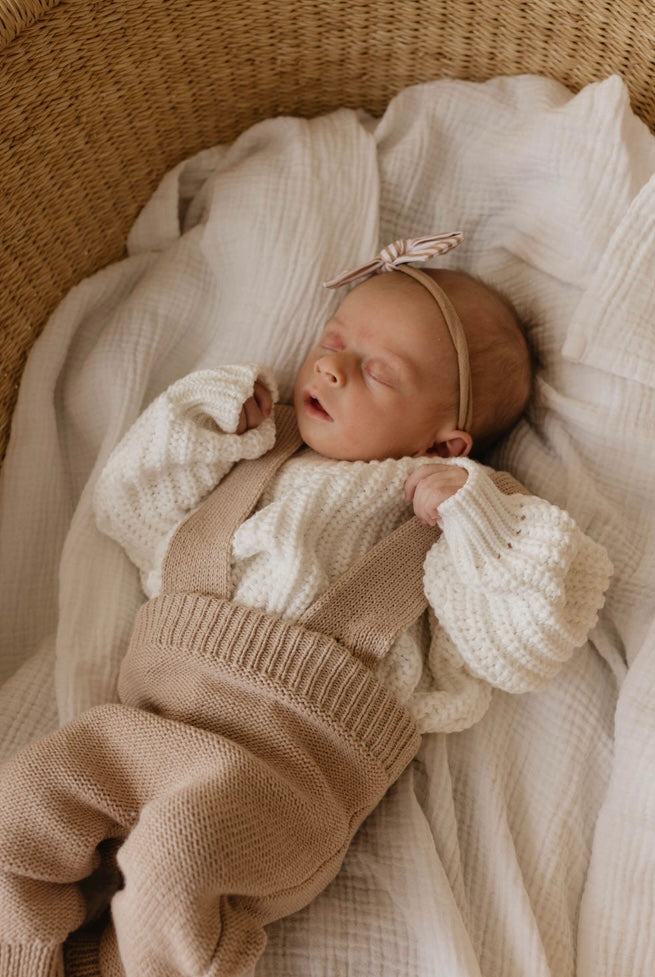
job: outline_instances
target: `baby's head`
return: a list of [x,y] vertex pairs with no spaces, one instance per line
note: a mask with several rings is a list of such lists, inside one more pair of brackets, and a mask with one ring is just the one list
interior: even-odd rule
[[399,270],[376,275],[351,290],[327,324],[317,346],[310,351],[296,378],[294,401],[301,436],[307,445],[325,456],[346,460],[367,460],[413,456],[458,456],[485,450],[516,423],[530,396],[532,378],[530,354],[517,317],[511,306],[496,291],[464,272],[432,269],[426,273],[437,282],[455,308],[464,330],[468,347],[472,381],[473,419],[469,431],[458,425],[459,381],[457,354],[440,308],[426,287]]

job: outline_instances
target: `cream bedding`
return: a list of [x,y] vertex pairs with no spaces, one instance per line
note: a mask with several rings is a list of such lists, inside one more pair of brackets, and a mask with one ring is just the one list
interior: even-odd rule
[[285,118],[261,123],[228,147],[211,148],[169,172],[132,229],[128,257],[82,283],[66,297],[33,349],[24,376],[2,480],[0,539],[1,658],[0,735],[3,755],[88,706],[114,697],[117,669],[141,595],[136,572],[119,549],[96,531],[89,503],[95,478],[112,447],[144,406],[173,380],[192,369],[241,360],[268,361],[280,376],[283,399],[306,349],[340,298],[319,285],[340,269],[361,263],[392,239],[461,228],[465,243],[441,261],[482,275],[508,293],[524,316],[541,363],[534,406],[494,458],[537,492],[566,508],[610,553],[616,571],[599,627],[554,683],[542,693],[517,697],[496,694],[483,723],[460,735],[426,737],[418,759],[363,827],[337,880],[307,910],[270,928],[270,942],[256,972],[267,977],[570,977],[637,977],[655,972],[655,597],[655,275],[655,140],[632,112],[618,77],[588,87],[575,97],[555,82],[521,75],[479,85],[445,80],[408,89],[393,100],[381,121],[345,109],[309,122]]

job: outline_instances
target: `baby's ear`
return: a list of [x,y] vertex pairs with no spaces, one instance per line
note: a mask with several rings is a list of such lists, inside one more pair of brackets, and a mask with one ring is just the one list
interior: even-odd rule
[[458,431],[453,431],[448,438],[437,443],[435,443],[428,453],[442,458],[457,457],[465,457],[469,455],[473,446],[473,440],[471,436],[468,432]]

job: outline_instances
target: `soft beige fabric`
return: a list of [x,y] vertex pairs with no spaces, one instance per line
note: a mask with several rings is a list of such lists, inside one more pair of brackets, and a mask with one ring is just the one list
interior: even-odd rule
[[[364,661],[383,656],[398,626],[424,607],[420,573],[424,552],[435,534],[417,525],[388,536],[375,561],[385,569],[376,579],[367,560],[349,581],[350,612],[381,596],[385,610],[374,620],[362,616],[363,658],[325,634],[229,602],[230,536],[280,462],[300,444],[291,409],[278,416],[280,432],[276,447],[258,462],[244,462],[175,534],[166,560],[163,595],[143,605],[119,677],[120,704],[93,708],[53,735],[26,748],[0,770],[0,959],[3,977],[50,977],[60,966],[63,940],[85,921],[85,903],[76,882],[89,875],[99,860],[98,845],[112,839],[121,843],[117,859],[126,883],[111,901],[112,923],[103,935],[97,971],[105,977],[165,977],[170,974],[245,977],[266,943],[263,926],[306,905],[336,874],[353,834],[416,753],[420,738],[410,715],[378,682]],[[344,608],[338,588],[317,612],[329,631],[342,631]],[[67,977],[79,977],[74,951],[66,968]]]

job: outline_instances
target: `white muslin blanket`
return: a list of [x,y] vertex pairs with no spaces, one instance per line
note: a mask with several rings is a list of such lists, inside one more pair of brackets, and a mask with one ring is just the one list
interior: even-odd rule
[[440,261],[479,274],[508,293],[526,322],[539,364],[536,394],[528,415],[492,458],[535,492],[568,509],[586,532],[607,546],[616,571],[598,627],[552,685],[541,693],[512,697],[496,692],[485,720],[464,734],[426,737],[417,760],[362,828],[336,881],[308,909],[273,926],[256,974],[277,977],[652,977],[655,969],[655,277],[655,139],[631,111],[625,88],[616,76],[573,94],[546,79],[520,75],[479,84],[442,80],[403,91],[380,120],[346,109],[311,121],[281,118],[258,124],[231,145],[208,149],[168,173],[130,232],[128,257],[76,286],[55,312],[29,356],[1,481],[0,535],[0,740],[3,756],[92,704],[114,699],[117,670],[141,595],[136,571],[119,548],[96,530],[91,509],[93,484],[112,447],[151,399],[180,375],[219,363],[255,360],[271,363],[288,398],[295,369],[341,296],[320,286],[340,270],[362,263],[393,239],[462,229],[465,243]]

